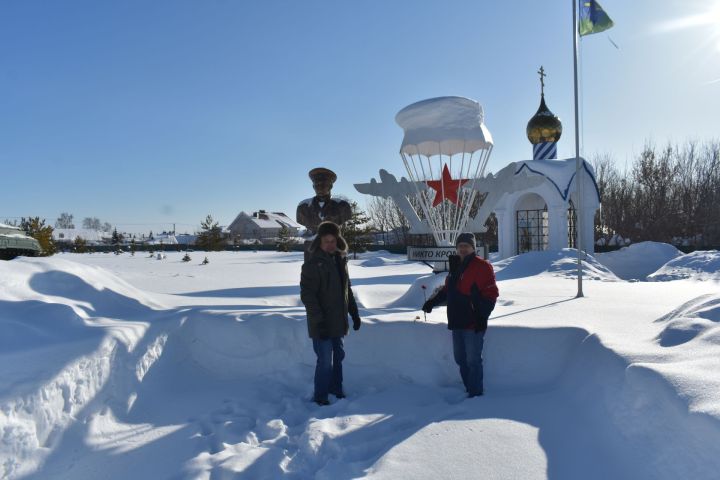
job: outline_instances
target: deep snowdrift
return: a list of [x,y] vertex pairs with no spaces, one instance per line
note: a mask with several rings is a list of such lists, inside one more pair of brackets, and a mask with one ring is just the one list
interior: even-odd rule
[[[495,263],[494,266],[498,280],[507,280],[549,273],[555,276],[567,278],[576,278],[577,270],[577,250],[567,248],[557,251],[546,251],[530,252],[505,259]],[[583,275],[590,280],[597,280],[614,281],[618,280],[615,274],[598,261],[591,255],[584,255],[582,261]]]
[[391,254],[368,254],[350,263],[357,298],[364,299],[363,327],[346,338],[346,398],[322,409],[309,402],[314,356],[308,340],[303,307],[296,301],[300,254],[213,254],[210,266],[186,265],[171,253],[165,261],[108,255],[76,255],[0,263],[0,386],[0,464],[3,477],[62,478],[382,478],[712,478],[720,468],[719,296],[711,283],[624,283],[589,256],[585,267],[597,281],[587,282],[588,299],[571,301],[574,250],[517,256],[497,265],[501,295],[485,341],[486,396],[466,401],[461,390],[441,307],[426,318],[416,309],[445,278]]
[[612,252],[594,254],[597,261],[606,267],[618,277],[627,280],[644,280],[668,262],[684,254],[671,245],[664,243],[646,241],[631,245]]
[[681,256],[669,261],[655,272],[648,276],[648,280],[655,281],[669,281],[681,279],[709,280],[720,281],[720,252],[716,250],[710,251],[697,251]]

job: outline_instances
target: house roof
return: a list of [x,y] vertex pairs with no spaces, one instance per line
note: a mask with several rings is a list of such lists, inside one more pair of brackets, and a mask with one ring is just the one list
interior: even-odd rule
[[147,240],[145,243],[153,245],[161,245],[159,244],[168,245],[175,245],[180,243],[175,235],[167,234],[158,234],[153,236],[153,240]]
[[[553,185],[563,200],[567,200],[573,186],[576,173],[576,160],[573,158],[561,160],[535,160],[516,162],[516,169],[515,174],[518,175],[524,170],[543,176]],[[582,166],[592,181],[598,201],[600,201],[599,189],[596,182],[594,171],[590,165],[584,160],[582,160]]]
[[262,229],[271,229],[280,228],[283,224],[290,228],[302,229],[305,228],[282,212],[269,212],[262,210],[250,214],[246,214],[245,212],[241,212],[231,224],[230,227],[231,227],[242,218],[244,218],[250,221]]
[[100,242],[107,239],[110,239],[112,235],[110,233],[98,230],[90,229],[63,229],[55,228],[53,231],[53,240],[74,241],[78,236],[87,241],[96,242]]

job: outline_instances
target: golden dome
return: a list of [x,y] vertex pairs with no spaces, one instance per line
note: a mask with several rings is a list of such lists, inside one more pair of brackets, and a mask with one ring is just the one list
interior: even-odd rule
[[552,113],[545,104],[544,95],[542,93],[540,106],[536,114],[530,120],[527,125],[526,133],[529,140],[533,145],[546,142],[556,142],[560,139],[562,132],[562,124],[559,118]]

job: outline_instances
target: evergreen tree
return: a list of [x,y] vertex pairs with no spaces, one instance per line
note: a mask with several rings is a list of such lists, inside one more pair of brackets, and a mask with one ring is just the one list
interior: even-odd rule
[[343,235],[347,242],[350,250],[353,254],[353,258],[357,258],[357,253],[367,251],[367,246],[371,243],[369,236],[371,232],[370,224],[370,219],[365,212],[361,210],[356,202],[352,202],[351,205],[352,214],[350,219],[343,224]]
[[111,242],[113,246],[117,246],[120,244],[121,240],[121,236],[117,231],[116,229],[113,229],[111,240]]
[[133,255],[134,257],[137,248],[135,238],[133,237],[130,243],[130,247],[131,255]]
[[208,251],[214,251],[223,250],[225,243],[221,229],[216,221],[214,221],[212,216],[208,214],[205,220],[201,224],[201,231],[198,236],[196,242],[198,248]]
[[290,246],[294,243],[290,236],[290,231],[287,226],[283,224],[278,234],[278,240],[276,245],[278,251],[283,252],[290,252]]
[[112,234],[111,243],[115,250],[115,254],[120,253],[120,249],[123,239],[122,235],[117,232],[116,228],[114,228]]
[[52,234],[54,229],[50,226],[45,224],[45,219],[42,220],[38,217],[30,217],[25,220],[24,216],[21,220],[21,227],[26,234],[36,239],[40,245],[42,250],[41,255],[46,256],[53,255],[57,250],[56,246],[53,240]]
[[87,242],[81,236],[77,236],[74,241],[74,251],[77,253],[85,253],[88,251],[87,248]]
[[187,252],[186,252],[182,259],[183,262],[187,262],[191,261],[191,258]]

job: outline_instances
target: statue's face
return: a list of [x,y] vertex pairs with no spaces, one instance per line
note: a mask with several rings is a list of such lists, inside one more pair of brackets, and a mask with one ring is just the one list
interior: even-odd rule
[[329,196],[333,185],[333,183],[330,176],[322,175],[317,175],[313,180],[313,187],[315,191],[317,196]]

